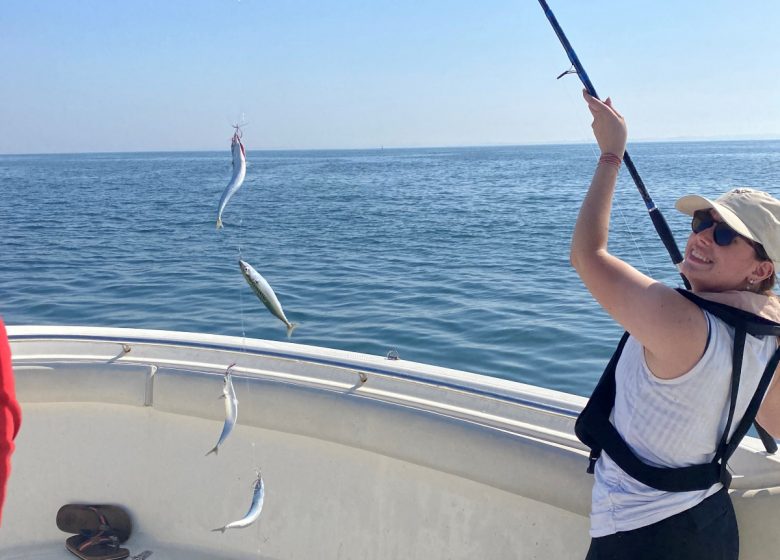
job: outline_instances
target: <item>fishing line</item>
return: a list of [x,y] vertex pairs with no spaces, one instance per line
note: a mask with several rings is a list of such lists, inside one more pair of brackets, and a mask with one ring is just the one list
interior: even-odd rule
[[[243,260],[242,252],[243,238],[243,229],[244,207],[243,201],[235,200],[234,202],[237,207],[238,221],[236,236],[236,248],[238,259],[235,259],[238,261]],[[245,318],[244,287],[239,285],[239,313],[241,326],[242,344],[242,352],[246,354],[246,327]],[[245,119],[245,112],[241,112],[241,117],[238,124],[232,125],[235,130],[235,134],[238,134],[239,140],[243,145],[243,132],[242,128],[246,126]],[[237,198],[239,194],[237,191],[234,196]],[[249,167],[247,161],[246,166]],[[233,265],[239,264],[237,262]]]
[[[239,313],[241,326],[242,342],[242,352],[246,354],[246,337],[244,303],[243,297],[244,293],[243,285],[236,283],[239,298]],[[243,222],[242,207],[239,210],[239,218],[237,239],[236,243],[238,258],[235,263],[231,264],[229,269],[235,270],[235,266],[239,265],[237,261],[242,259],[242,239],[241,235]],[[226,231],[229,227],[217,231],[217,235],[224,236],[232,235]],[[221,239],[222,248],[227,248],[229,242],[226,236]]]
[[[644,202],[649,216],[660,239],[664,245],[686,288],[690,289],[690,284],[680,270],[683,259],[670,228],[659,208],[656,205],[646,188],[627,150],[623,154],[622,159]],[[538,1],[566,53],[568,58],[578,77],[589,94],[595,98],[600,99],[585,70],[564,33],[552,11],[545,0]],[[564,76],[570,72],[565,72],[560,76]]]
[[[243,260],[242,255],[243,233],[244,205],[243,200],[238,201],[238,210],[239,220],[237,236],[237,245],[238,259]],[[246,338],[245,315],[244,301],[243,296],[244,292],[243,285],[240,294],[240,311],[242,338],[242,348],[245,353],[246,351]],[[237,131],[241,131],[241,126],[245,126],[245,113],[242,111],[240,122],[244,124],[238,125]],[[240,138],[243,146],[243,131],[240,134]],[[247,160],[246,165],[248,169],[249,166]],[[246,177],[243,181],[246,182]]]
[[251,442],[252,454],[252,464],[256,466],[255,467],[256,471],[261,469],[257,466],[259,463],[258,464],[257,449],[255,441]]
[[[240,286],[239,294],[240,304],[240,315],[242,338],[242,348],[245,353],[246,351],[246,340],[245,317],[244,301],[243,297],[244,291],[244,286]],[[241,234],[243,223],[243,216],[241,216],[239,220],[239,238],[237,246],[238,252],[238,259],[243,261],[242,254],[242,245]],[[244,212],[240,209],[240,213]]]
[[[655,271],[647,261],[643,252],[631,227],[621,204],[618,204],[618,196],[612,199],[615,202],[614,207],[623,223],[623,233],[627,233],[629,238],[641,260],[646,274],[654,277]],[[601,155],[596,149],[597,145],[593,140],[589,134],[586,141],[593,155],[593,159],[597,161]],[[568,88],[564,88],[566,95],[571,103],[575,105],[575,100],[572,96]],[[568,70],[559,77],[572,73],[576,74],[576,71]],[[618,180],[618,186],[624,181]],[[582,115],[582,110],[578,112]],[[591,128],[589,123],[587,128]],[[576,103],[578,106],[582,103]]]
[[[646,274],[652,276],[651,272],[652,268],[647,262],[622,208],[622,205],[618,203],[618,197],[613,198],[615,208],[623,225],[623,233],[627,233],[629,238],[641,260]],[[585,135],[585,142],[590,148],[596,162],[601,155],[596,149],[596,144],[593,140],[591,134]],[[565,86],[564,90],[571,104],[580,108],[582,104],[579,100],[575,100],[571,93],[570,88]],[[577,71],[568,70],[560,75],[556,78],[558,79]],[[577,109],[576,113],[584,115],[583,111]],[[587,124],[588,129],[592,129],[590,123]],[[587,117],[583,117],[583,121],[587,122]],[[623,181],[617,181],[619,185]]]

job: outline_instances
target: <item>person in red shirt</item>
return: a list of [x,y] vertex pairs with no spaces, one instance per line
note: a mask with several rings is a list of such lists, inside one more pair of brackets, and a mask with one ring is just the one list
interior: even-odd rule
[[11,464],[11,455],[14,449],[14,440],[19,430],[21,422],[21,409],[16,399],[14,383],[10,348],[4,323],[0,317],[0,525],[2,521],[2,509],[5,497],[7,482],[10,474]]

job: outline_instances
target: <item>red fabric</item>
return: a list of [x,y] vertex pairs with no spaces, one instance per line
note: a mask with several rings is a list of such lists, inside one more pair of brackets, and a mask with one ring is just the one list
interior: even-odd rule
[[8,478],[10,474],[11,464],[10,460],[14,447],[13,441],[17,434],[21,423],[21,409],[16,399],[12,367],[10,348],[4,323],[0,317],[0,522],[2,518],[2,507],[4,502]]

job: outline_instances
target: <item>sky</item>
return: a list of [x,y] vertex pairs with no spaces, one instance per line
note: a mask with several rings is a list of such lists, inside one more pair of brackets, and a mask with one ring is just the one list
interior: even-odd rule
[[[536,0],[36,0],[2,0],[0,10],[0,154],[207,150],[227,149],[234,122],[246,122],[246,149],[308,149],[538,144],[591,141],[590,120],[576,75],[555,79],[570,63]],[[780,1],[735,2],[731,0],[547,0],[601,97],[610,96],[628,121],[630,141],[653,140],[780,138],[780,75],[776,58],[780,48]]]

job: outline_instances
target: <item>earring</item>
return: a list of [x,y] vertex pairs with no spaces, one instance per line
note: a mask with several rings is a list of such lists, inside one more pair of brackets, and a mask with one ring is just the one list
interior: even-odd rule
[[755,280],[751,278],[748,279],[748,284],[747,289],[751,291],[752,291]]

